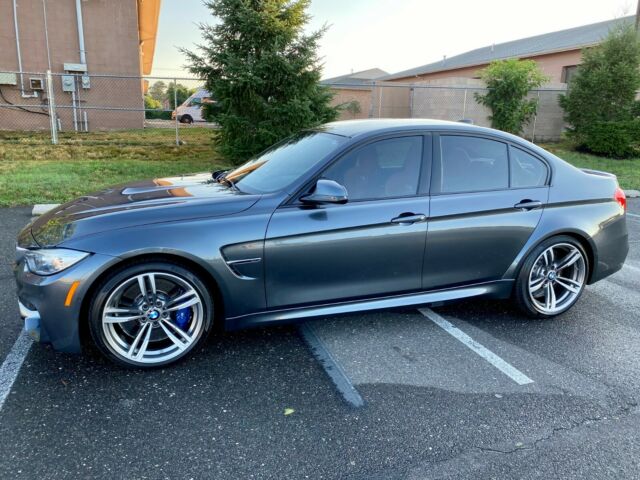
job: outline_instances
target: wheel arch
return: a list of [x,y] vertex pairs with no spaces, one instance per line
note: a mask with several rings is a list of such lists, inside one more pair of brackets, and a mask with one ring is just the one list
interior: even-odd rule
[[90,342],[91,336],[89,331],[88,316],[91,301],[98,287],[104,279],[113,274],[132,265],[156,261],[162,261],[176,264],[188,269],[198,276],[206,286],[213,298],[214,309],[213,328],[220,329],[224,327],[224,296],[217,280],[210,270],[203,266],[200,262],[181,254],[173,252],[149,252],[140,254],[128,256],[110,266],[93,279],[82,300],[80,311],[79,331],[81,344],[85,346]]
[[594,242],[587,233],[577,229],[559,229],[554,231],[548,232],[543,236],[537,237],[535,240],[528,243],[519,255],[516,261],[517,268],[509,270],[514,273],[512,277],[507,273],[505,277],[517,279],[520,274],[523,265],[531,252],[539,245],[550,238],[558,236],[569,236],[576,240],[582,247],[587,255],[588,269],[587,284],[590,284],[597,260],[597,251]]

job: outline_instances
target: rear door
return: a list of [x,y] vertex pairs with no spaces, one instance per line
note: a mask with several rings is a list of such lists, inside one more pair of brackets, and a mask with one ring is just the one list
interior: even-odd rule
[[429,289],[496,280],[502,277],[537,226],[548,198],[549,167],[545,162],[531,153],[494,138],[461,134],[449,135],[435,135],[429,228],[423,275],[423,289]]
[[431,136],[415,134],[377,140],[356,148],[335,162],[318,177],[334,180],[347,188],[349,203],[311,206],[296,201],[276,209],[269,224],[265,244],[266,292],[269,307],[279,307],[326,302],[420,290],[422,281],[422,273],[429,207],[429,199],[423,186],[429,183],[430,162],[422,152],[431,153]]

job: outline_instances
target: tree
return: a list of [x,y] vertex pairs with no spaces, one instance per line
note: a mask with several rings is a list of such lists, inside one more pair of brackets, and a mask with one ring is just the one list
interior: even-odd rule
[[[582,61],[568,87],[567,94],[560,99],[560,103],[565,112],[565,120],[571,125],[570,134],[577,142],[579,146],[585,146],[591,133],[599,124],[608,122],[621,123],[632,121],[639,111],[636,99],[637,92],[640,88],[640,41],[631,25],[625,25],[612,30],[601,45],[583,50]],[[607,130],[613,127],[607,125]]]
[[[164,99],[165,99],[170,108],[174,108],[174,101],[175,101],[178,106],[185,102],[195,91],[195,89],[191,89],[179,83],[172,82],[167,86]],[[176,91],[175,96],[176,98],[174,99],[174,90]]]
[[535,61],[529,60],[508,59],[495,61],[481,71],[481,77],[486,83],[488,92],[483,95],[476,93],[474,98],[481,104],[491,109],[492,114],[489,118],[493,128],[520,135],[524,127],[537,112],[537,100],[527,98],[528,93],[533,89],[538,88],[549,80],[539,69]]
[[333,95],[328,88],[320,85],[321,66],[317,51],[319,41],[325,28],[307,35],[302,31],[309,19],[307,12],[311,0],[211,0],[204,2],[218,22],[213,26],[200,25],[204,41],[197,52],[183,50],[188,59],[191,72],[206,79],[205,87],[216,100],[215,108],[205,108],[205,114],[211,115],[221,128],[216,137],[222,154],[233,161],[242,161],[280,140],[302,129],[313,127],[335,119],[339,112],[329,104]]
[[156,101],[161,103],[165,100],[166,96],[167,84],[163,81],[157,81],[149,87],[148,91],[148,95]]

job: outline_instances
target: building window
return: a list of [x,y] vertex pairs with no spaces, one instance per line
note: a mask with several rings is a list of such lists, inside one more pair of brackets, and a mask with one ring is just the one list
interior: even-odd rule
[[561,81],[564,83],[570,83],[570,82],[576,73],[577,71],[578,66],[577,65],[574,65],[570,66],[564,66],[562,70],[562,76]]

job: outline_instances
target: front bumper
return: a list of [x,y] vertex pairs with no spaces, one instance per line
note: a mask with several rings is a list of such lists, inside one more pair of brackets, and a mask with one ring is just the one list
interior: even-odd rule
[[40,319],[40,313],[36,310],[31,310],[19,301],[19,307],[20,315],[24,322],[24,330],[34,341],[39,342],[44,341],[41,336]]
[[[51,343],[56,350],[76,353],[81,351],[80,333],[80,324],[83,302],[93,283],[106,269],[117,262],[119,258],[98,254],[93,254],[64,271],[50,276],[41,276],[33,274],[25,266],[23,258],[15,264],[14,272],[16,280],[20,314],[24,321],[25,330],[34,340],[45,343]],[[79,282],[70,303],[66,305],[67,296],[71,287],[75,282]]]

